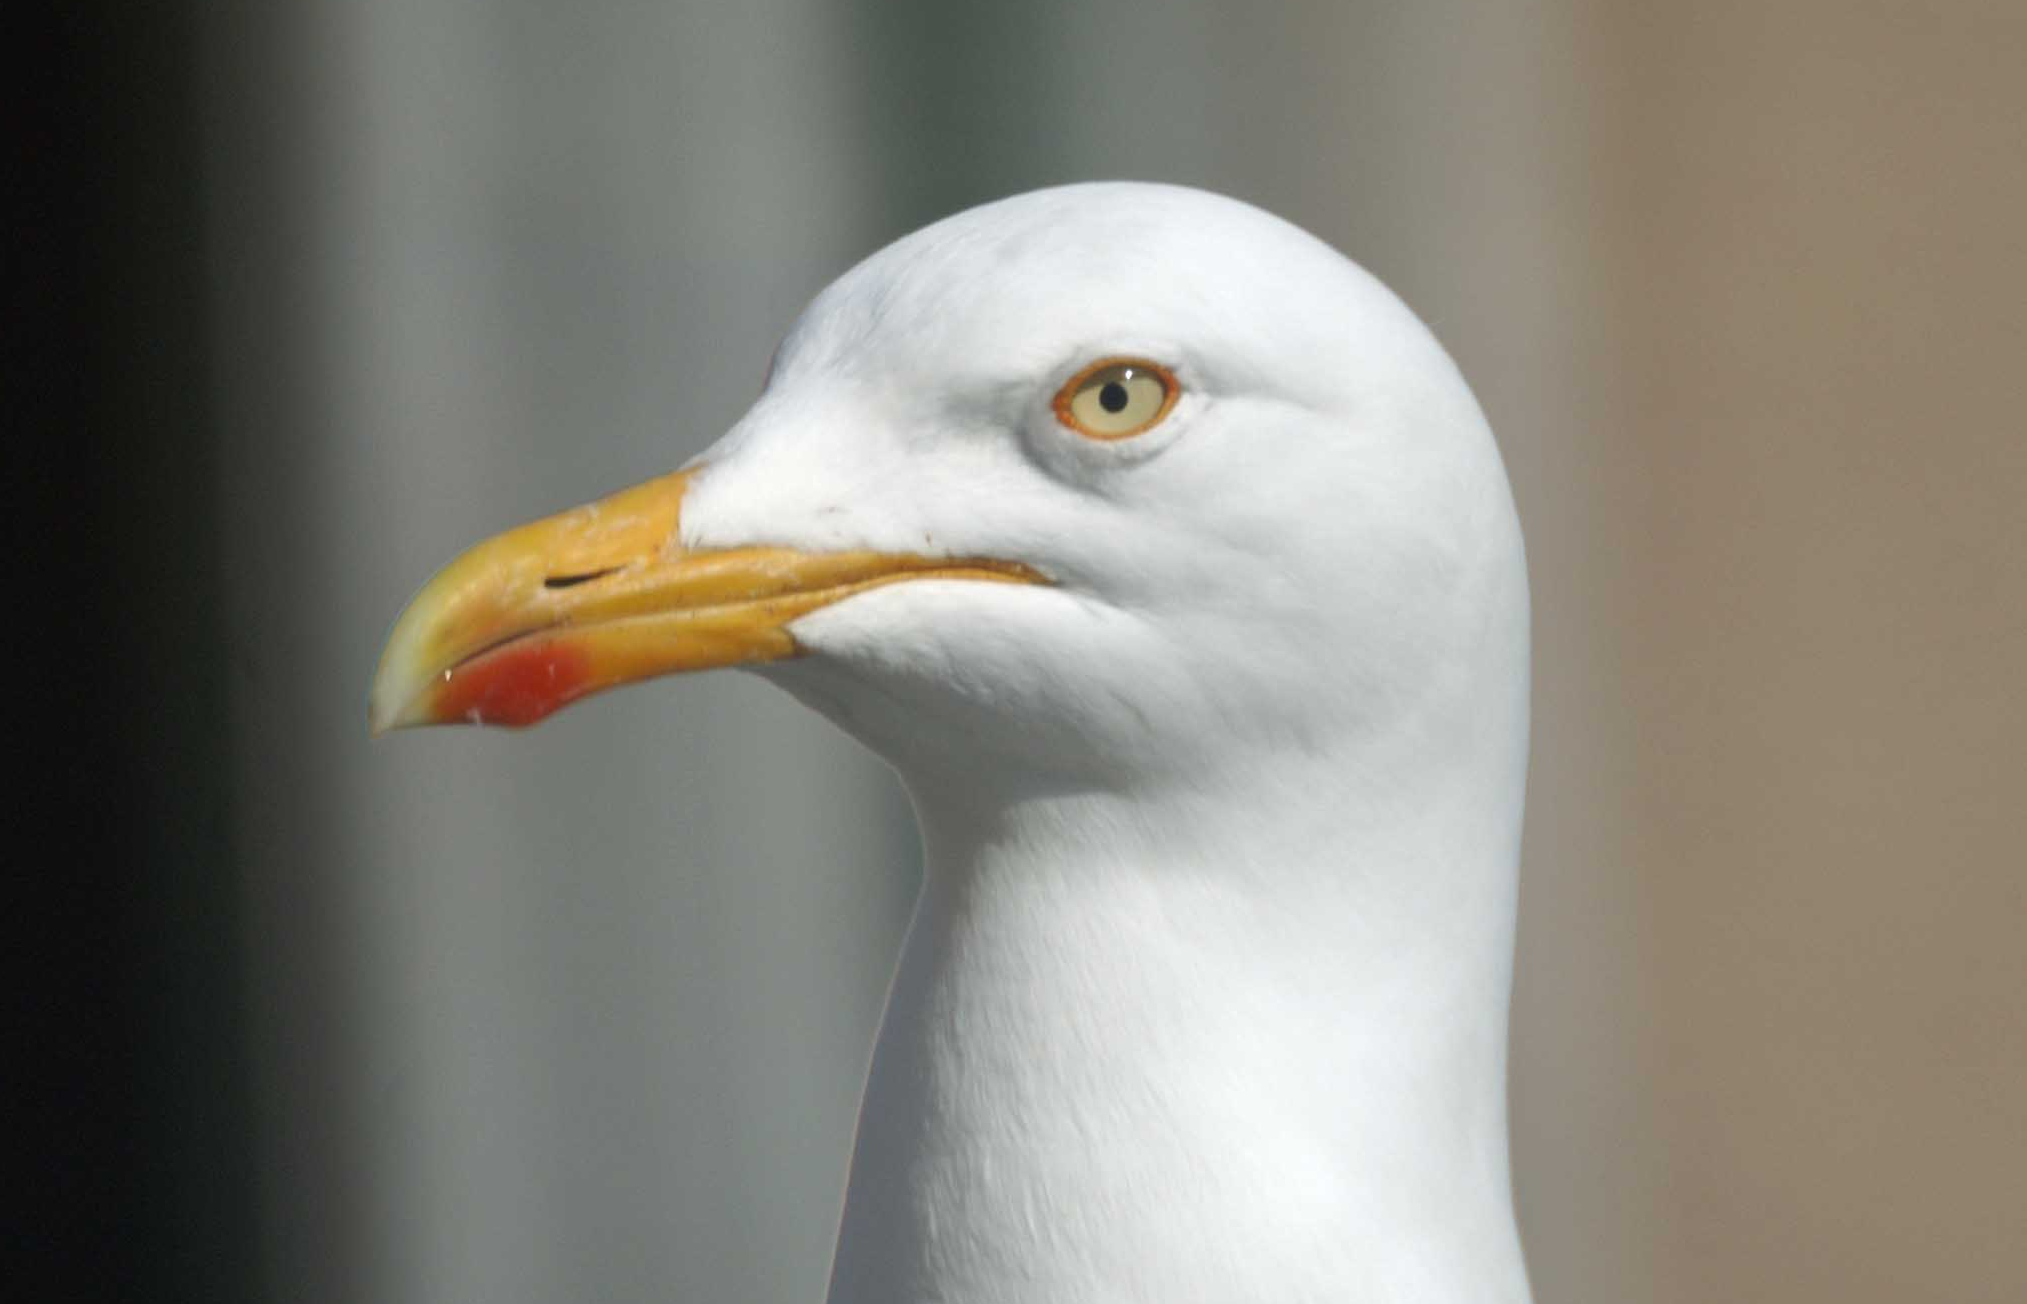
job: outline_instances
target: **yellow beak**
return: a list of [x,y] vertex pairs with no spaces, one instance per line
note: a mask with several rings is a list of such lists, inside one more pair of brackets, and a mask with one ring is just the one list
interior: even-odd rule
[[945,578],[1020,583],[1044,582],[1039,574],[1017,563],[863,552],[813,554],[778,547],[686,552],[677,542],[681,505],[694,470],[664,476],[587,505],[519,527],[469,549],[428,582],[397,620],[381,658],[368,703],[371,732],[436,723],[532,724],[580,697],[653,676],[792,657],[801,653],[786,626],[803,615],[869,589],[907,579]]

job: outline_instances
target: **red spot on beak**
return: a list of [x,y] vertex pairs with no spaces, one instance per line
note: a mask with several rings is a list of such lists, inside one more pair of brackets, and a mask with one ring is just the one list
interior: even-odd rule
[[434,695],[433,710],[439,720],[520,726],[532,725],[590,690],[589,660],[583,650],[547,638],[513,643],[481,655],[451,670]]

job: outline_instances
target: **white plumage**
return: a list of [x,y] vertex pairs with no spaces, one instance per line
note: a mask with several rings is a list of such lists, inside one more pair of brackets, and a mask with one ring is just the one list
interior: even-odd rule
[[[1057,581],[1051,589],[932,581],[886,587],[803,617],[791,631],[813,654],[763,671],[884,755],[903,775],[925,833],[929,873],[887,1011],[862,1112],[831,1292],[833,1304],[1064,1304],[1068,1301],[1494,1301],[1528,1296],[1509,1198],[1504,1093],[1506,1019],[1527,722],[1527,599],[1520,536],[1493,437],[1454,366],[1424,327],[1384,287],[1315,239],[1242,203],[1175,187],[1107,183],[1028,194],[958,215],[897,242],[826,289],[784,342],[767,394],[714,451],[688,497],[685,544],[900,549],[1022,560]],[[1149,356],[1175,368],[1184,397],[1162,426],[1122,445],[1083,440],[1050,417],[1049,395],[1092,357]]]

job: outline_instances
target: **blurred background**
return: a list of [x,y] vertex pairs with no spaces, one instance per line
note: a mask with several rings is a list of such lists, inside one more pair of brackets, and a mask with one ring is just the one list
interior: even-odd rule
[[881,765],[759,682],[730,672],[595,699],[525,736],[445,730],[367,743],[363,696],[386,626],[415,586],[467,542],[675,466],[739,416],[799,306],[854,260],[924,222],[997,195],[1076,178],[1160,178],[1228,191],[1309,227],[1393,284],[1455,352],[1501,436],[1529,539],[1537,622],[1536,723],[1512,1055],[1516,1187],[1537,1297],[1545,1302],[2027,1300],[2027,695],[2027,9],[2014,0],[1308,5],[326,0],[68,8],[14,118],[24,188],[9,326],[16,470],[31,502],[7,521],[25,596],[17,699],[57,718],[31,736],[47,764],[16,810],[18,922],[52,958],[16,1000],[49,1025],[24,1044],[22,1135],[40,1163],[18,1249],[59,1262],[73,1298],[242,1301],[821,1300],[861,1069],[917,873],[907,805]]

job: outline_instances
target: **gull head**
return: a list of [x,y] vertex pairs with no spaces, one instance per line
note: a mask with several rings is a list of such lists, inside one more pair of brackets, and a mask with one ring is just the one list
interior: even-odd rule
[[1430,331],[1382,284],[1313,236],[1240,202],[1180,187],[1112,182],[1038,191],[972,209],[911,234],[865,260],[821,293],[783,339],[752,410],[681,471],[478,545],[431,581],[395,626],[372,692],[373,728],[448,722],[526,724],[587,693],[662,674],[727,665],[754,667],[864,740],[920,786],[953,774],[1014,787],[1177,781],[1350,747],[1430,764],[1494,716],[1525,722],[1526,588],[1517,526],[1499,454],[1471,393]]

